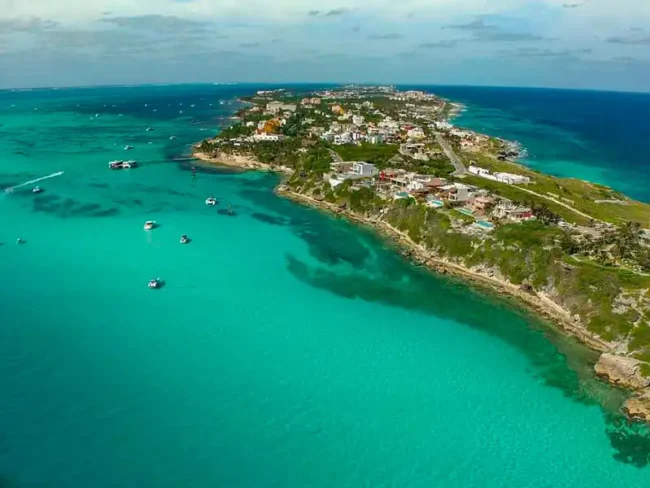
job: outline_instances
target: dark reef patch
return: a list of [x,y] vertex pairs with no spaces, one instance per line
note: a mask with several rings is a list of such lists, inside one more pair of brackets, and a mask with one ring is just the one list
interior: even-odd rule
[[610,414],[606,414],[606,420],[608,424],[608,428],[606,432],[612,447],[616,452],[613,456],[616,460],[622,463],[629,464],[638,468],[645,468],[650,466],[650,426],[644,423],[636,422],[631,422],[619,415]]
[[281,226],[286,226],[290,224],[290,220],[280,217],[273,216],[268,214],[255,212],[250,215],[257,221],[272,225]]
[[103,208],[100,204],[90,203],[84,204],[71,198],[62,199],[55,195],[45,195],[33,199],[33,211],[53,215],[60,218],[87,217],[107,217],[119,214],[119,208]]

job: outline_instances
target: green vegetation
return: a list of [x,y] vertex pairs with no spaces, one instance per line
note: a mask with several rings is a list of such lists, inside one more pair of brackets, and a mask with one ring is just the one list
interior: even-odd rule
[[398,154],[399,147],[397,145],[385,144],[374,144],[364,143],[360,145],[349,144],[334,146],[334,149],[344,161],[363,161],[371,163],[381,169],[386,168],[389,160]]

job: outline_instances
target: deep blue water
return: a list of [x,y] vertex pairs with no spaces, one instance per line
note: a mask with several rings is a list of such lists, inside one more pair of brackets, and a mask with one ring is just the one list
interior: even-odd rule
[[468,109],[455,120],[456,125],[521,142],[530,153],[524,162],[536,169],[559,176],[576,177],[608,185],[637,199],[650,203],[650,94],[548,89],[432,86],[422,88],[454,101],[462,102]]

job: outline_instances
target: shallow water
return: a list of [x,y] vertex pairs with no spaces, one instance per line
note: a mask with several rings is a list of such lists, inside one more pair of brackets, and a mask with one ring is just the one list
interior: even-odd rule
[[[369,231],[279,198],[271,192],[277,180],[273,175],[201,169],[193,179],[189,162],[177,159],[190,143],[208,135],[235,106],[218,104],[250,88],[189,86],[0,94],[0,186],[6,187],[61,170],[65,174],[40,183],[46,191],[34,196],[30,187],[0,196],[0,415],[0,474],[11,487],[218,486],[408,486],[507,487],[640,486],[648,479],[648,440],[614,414],[623,395],[593,379],[590,370],[594,355],[507,302],[469,289],[453,279],[433,276],[408,264]],[[105,163],[126,156],[141,161],[140,169],[111,173]],[[147,290],[147,280],[160,276],[167,284],[162,290]],[[218,208],[206,208],[203,199],[212,194],[221,200]],[[144,220],[155,220],[161,225],[152,232],[142,231]],[[180,246],[179,235],[188,234],[193,243]],[[236,215],[219,214],[230,204]]]

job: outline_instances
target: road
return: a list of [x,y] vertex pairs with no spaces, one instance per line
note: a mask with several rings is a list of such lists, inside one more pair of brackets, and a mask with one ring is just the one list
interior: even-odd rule
[[448,143],[443,137],[440,133],[436,133],[435,137],[437,142],[442,148],[445,154],[448,158],[455,168],[455,171],[450,176],[463,176],[467,174],[467,170],[463,163],[460,160]]
[[570,205],[555,198],[541,194],[523,187],[517,184],[518,189],[545,199],[562,206],[570,210],[575,213],[584,217],[598,222],[605,223],[605,222],[599,219],[593,217],[581,211]]

